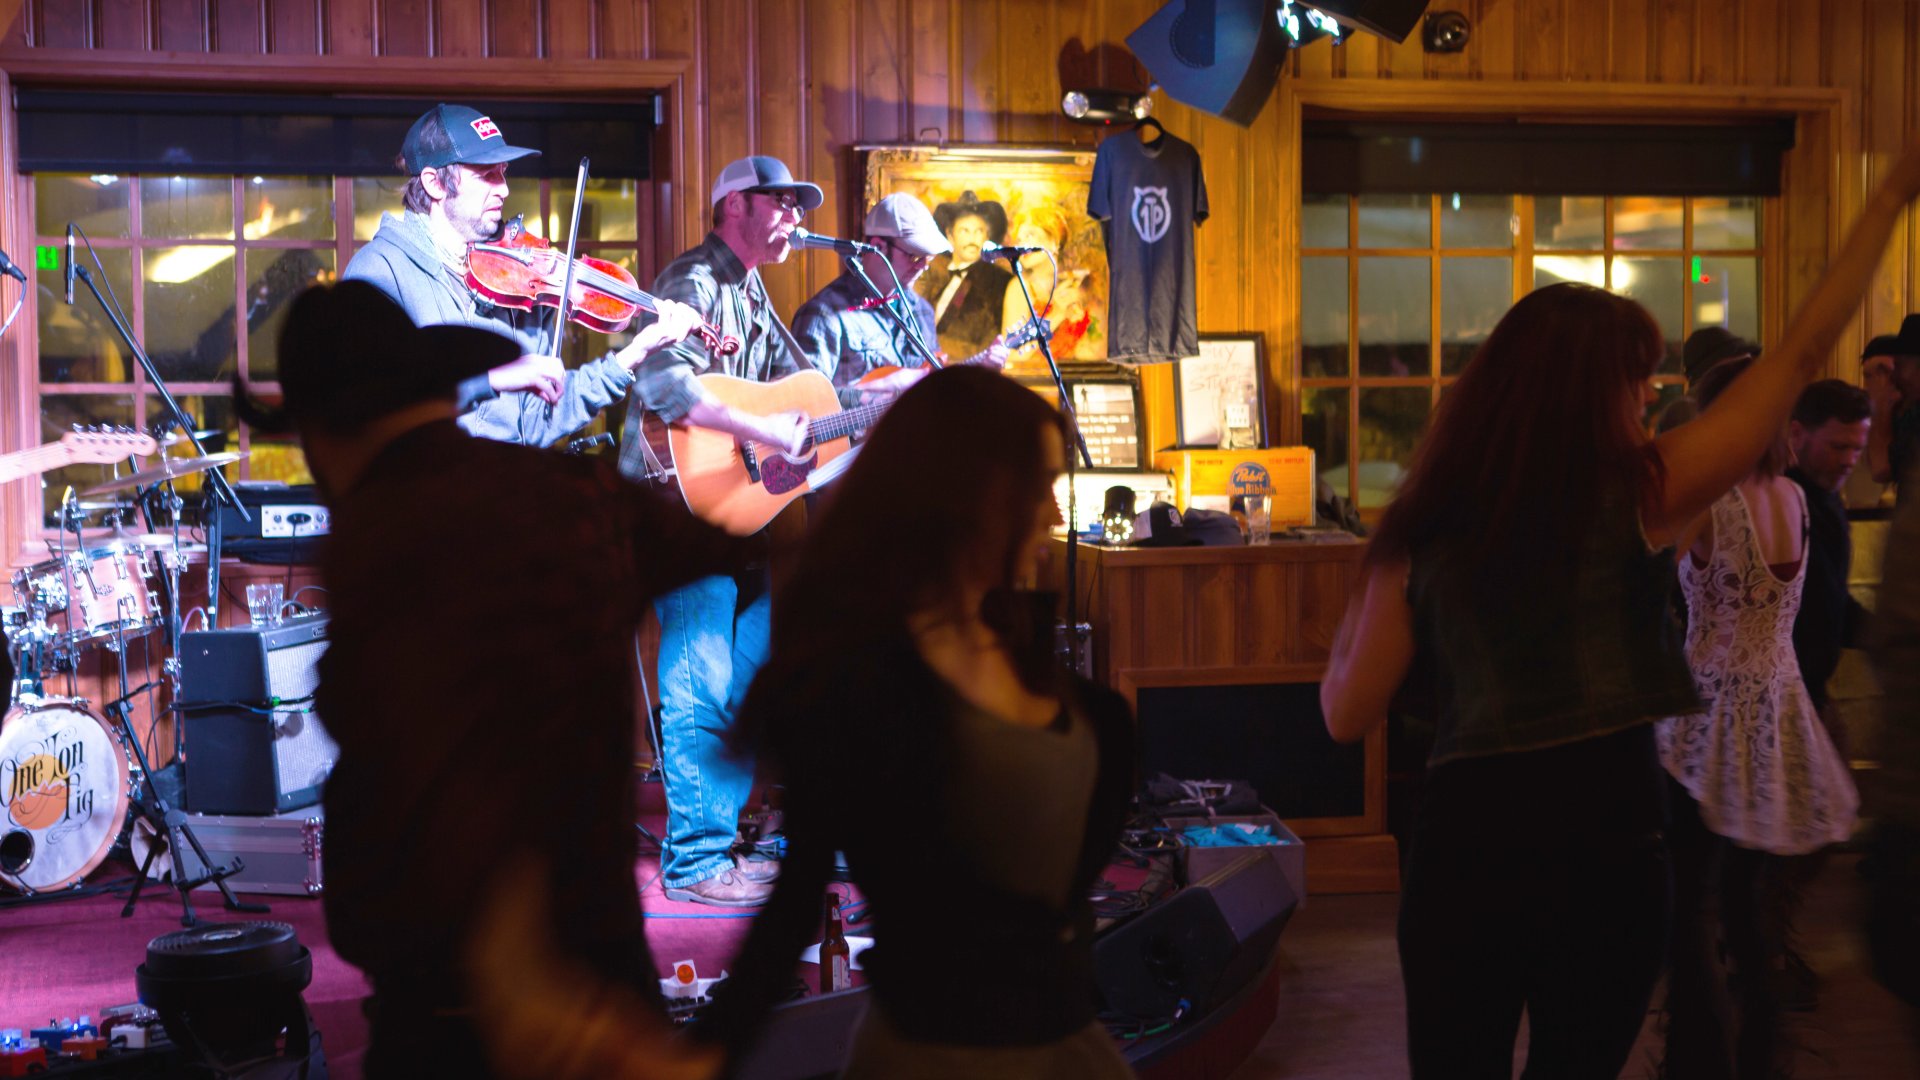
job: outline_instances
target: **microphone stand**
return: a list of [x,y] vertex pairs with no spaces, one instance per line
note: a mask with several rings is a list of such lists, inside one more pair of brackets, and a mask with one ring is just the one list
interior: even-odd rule
[[[1092,467],[1091,456],[1057,362],[1050,348],[1050,334],[1043,333],[1036,339],[1059,396],[1060,407],[1067,419],[1068,429],[1079,454],[1068,454],[1066,473],[1068,486],[1067,519],[1068,534],[1064,570],[1066,601],[1067,658],[1071,667],[1077,668],[1072,662],[1078,653],[1077,554],[1079,527],[1077,517],[1076,462]],[[1040,319],[1031,294],[1015,255],[1010,261],[1013,278],[1018,284],[1029,313],[1029,321]],[[1055,276],[1057,282],[1058,272],[1056,263]]]
[[[842,260],[849,270],[863,282],[874,298],[881,301],[878,307],[901,329],[912,346],[925,358],[927,366],[938,369],[943,366],[937,357],[922,338],[919,327],[895,307],[878,288],[864,269],[860,253],[844,255]],[[899,282],[895,272],[896,294],[904,296],[905,289]],[[890,259],[888,265],[889,272],[893,273]]]
[[[115,305],[109,305],[101,293],[90,270],[76,259],[72,268],[75,277],[85,284],[139,364],[174,425],[178,427],[199,458],[207,455],[194,430],[192,422],[166,385],[153,362],[122,318]],[[208,586],[208,627],[216,627],[219,600],[219,561],[221,557],[219,517],[216,509],[205,522],[209,553]],[[225,477],[220,466],[208,470],[207,492],[209,504],[223,504],[234,510],[244,522],[252,519]],[[175,636],[178,632],[178,626],[170,628]]]

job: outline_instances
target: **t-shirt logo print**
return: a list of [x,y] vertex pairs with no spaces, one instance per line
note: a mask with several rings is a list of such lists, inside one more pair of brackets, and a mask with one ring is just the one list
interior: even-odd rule
[[500,133],[496,125],[487,117],[481,117],[470,122],[471,126],[482,140],[499,137]]
[[1149,244],[1155,243],[1166,234],[1171,223],[1172,215],[1167,187],[1136,187],[1131,212],[1131,221],[1142,242]]

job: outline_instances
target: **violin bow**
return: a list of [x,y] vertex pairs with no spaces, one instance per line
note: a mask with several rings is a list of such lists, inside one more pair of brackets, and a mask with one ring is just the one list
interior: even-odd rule
[[551,333],[551,340],[548,355],[558,356],[561,340],[568,317],[572,287],[575,282],[575,259],[584,193],[584,187],[588,177],[589,159],[583,156],[579,162],[572,216],[566,249],[566,271]]

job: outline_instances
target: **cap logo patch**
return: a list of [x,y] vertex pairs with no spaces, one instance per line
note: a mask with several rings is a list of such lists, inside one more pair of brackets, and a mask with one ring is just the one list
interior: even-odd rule
[[471,126],[482,140],[500,137],[500,131],[490,118],[483,116],[471,121]]

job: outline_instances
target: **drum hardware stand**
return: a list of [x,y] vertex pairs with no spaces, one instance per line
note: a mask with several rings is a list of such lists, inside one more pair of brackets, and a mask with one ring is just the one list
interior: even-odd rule
[[[154,836],[120,916],[131,917],[161,846],[161,836],[173,860],[173,888],[178,892],[183,911],[181,922],[184,927],[194,927],[199,921],[189,896],[193,888],[210,881],[216,884],[228,910],[246,913],[268,913],[269,905],[241,902],[224,879],[244,871],[244,862],[236,856],[231,867],[217,866],[187,823],[185,813],[170,804],[160,792],[143,747],[131,723],[131,699],[149,687],[129,690],[124,648],[118,649],[121,696],[103,707],[103,712],[113,719],[138,764],[141,782],[129,801],[133,822],[145,821]],[[203,875],[188,878],[183,854],[189,846],[207,869]],[[117,630],[116,639],[125,637]]]

